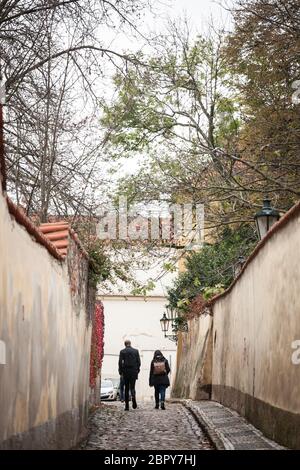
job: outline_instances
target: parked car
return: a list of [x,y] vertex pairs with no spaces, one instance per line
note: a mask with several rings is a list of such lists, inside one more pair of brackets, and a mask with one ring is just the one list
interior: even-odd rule
[[100,394],[101,400],[116,400],[117,398],[117,394],[112,381],[110,380],[102,380],[101,383],[101,389]]
[[110,377],[103,380],[111,382],[113,383],[114,393],[114,398],[111,399],[115,400],[120,399],[120,379],[118,378],[112,378]]

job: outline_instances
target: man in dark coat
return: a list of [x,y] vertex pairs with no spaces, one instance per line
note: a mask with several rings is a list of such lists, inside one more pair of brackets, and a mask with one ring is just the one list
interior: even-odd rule
[[149,387],[154,386],[155,392],[155,400],[156,404],[154,408],[159,409],[159,402],[161,402],[161,409],[165,411],[165,397],[166,389],[170,384],[168,375],[170,371],[168,360],[164,357],[160,350],[156,350],[154,354],[153,360],[151,362],[150,368],[149,383]]
[[119,360],[119,372],[120,376],[123,376],[125,384],[125,410],[129,410],[129,389],[130,389],[132,400],[132,406],[135,410],[137,407],[135,387],[135,383],[138,377],[140,370],[141,363],[139,354],[138,350],[131,347],[131,342],[127,339],[124,344],[126,348],[120,351]]

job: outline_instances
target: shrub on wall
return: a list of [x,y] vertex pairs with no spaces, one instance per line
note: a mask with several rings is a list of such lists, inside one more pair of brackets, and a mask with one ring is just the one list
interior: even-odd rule
[[102,365],[103,358],[104,352],[104,310],[102,302],[98,301],[95,305],[95,309],[93,321],[92,332],[91,344],[90,365],[90,387],[95,389],[96,383],[96,379],[100,372]]
[[185,317],[193,311],[198,310],[199,306],[195,302],[196,298],[201,303],[220,293],[230,285],[234,278],[234,268],[239,256],[247,257],[253,249],[257,241],[252,225],[245,225],[235,229],[229,227],[224,229],[217,240],[212,244],[206,244],[200,251],[191,253],[187,256],[185,266],[186,270],[179,274],[173,285],[168,291],[168,297],[170,306],[177,310],[179,314]]

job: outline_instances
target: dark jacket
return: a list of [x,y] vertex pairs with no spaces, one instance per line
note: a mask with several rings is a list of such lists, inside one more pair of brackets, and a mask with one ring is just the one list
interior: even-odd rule
[[[170,369],[168,361],[163,355],[159,356],[156,356],[152,361],[150,367],[149,384],[150,388],[151,386],[162,385],[166,385],[167,387],[171,384],[170,383],[168,375],[170,371]],[[161,362],[164,360],[165,364],[166,373],[162,375],[155,375],[153,374],[154,366],[154,362]]]
[[119,360],[119,374],[125,377],[136,378],[136,380],[140,370],[141,362],[138,350],[131,347],[132,346],[128,346],[120,351]]

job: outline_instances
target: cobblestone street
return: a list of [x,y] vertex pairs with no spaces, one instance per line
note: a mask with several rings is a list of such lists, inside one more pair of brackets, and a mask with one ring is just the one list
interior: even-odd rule
[[90,435],[86,442],[82,444],[81,449],[88,450],[188,450],[202,449],[203,450],[212,450],[213,448],[209,441],[190,412],[185,407],[180,404],[167,404],[167,408],[165,411],[159,410],[155,410],[153,403],[139,403],[137,409],[125,413],[123,404],[118,402],[104,404],[92,414],[89,425],[90,431]]

